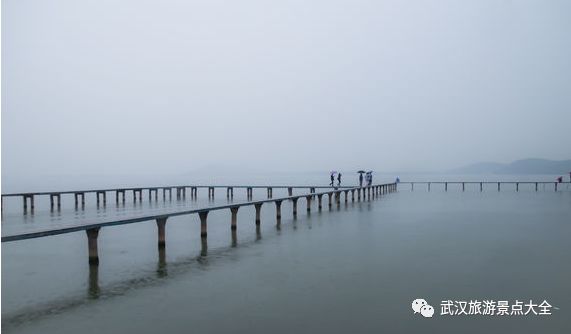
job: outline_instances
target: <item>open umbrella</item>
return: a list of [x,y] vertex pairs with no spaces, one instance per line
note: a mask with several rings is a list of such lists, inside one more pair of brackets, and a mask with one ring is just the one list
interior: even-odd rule
[[331,171],[330,174],[333,175],[337,174],[339,172],[335,171]]
[[363,173],[367,173],[363,170],[360,170],[356,172],[362,174]]

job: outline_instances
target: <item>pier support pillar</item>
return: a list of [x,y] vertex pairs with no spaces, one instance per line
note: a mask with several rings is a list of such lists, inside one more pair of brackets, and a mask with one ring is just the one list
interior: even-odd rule
[[57,201],[57,207],[58,211],[61,210],[61,195],[59,194],[50,194],[50,207],[51,211],[53,211],[55,204],[56,199]]
[[446,181],[445,183],[445,190],[446,192],[448,188],[448,184]]
[[348,203],[348,192],[350,191],[346,190],[344,191],[345,195],[345,203]]
[[297,216],[297,204],[298,198],[296,197],[297,198],[292,198],[293,213],[293,217],[296,218]]
[[311,205],[312,195],[308,195],[307,197],[306,195],[307,210],[306,210],[309,214],[311,211]]
[[288,187],[288,196],[293,196],[293,188],[292,187]]
[[237,205],[236,207],[232,207],[230,208],[231,212],[231,230],[234,231],[237,229],[237,215],[239,207]]
[[535,186],[535,190],[537,193],[538,189],[538,184],[536,181]]
[[332,201],[333,193],[328,193],[328,206],[330,210],[332,207]]
[[270,187],[268,187],[267,190],[267,198],[270,199],[272,198],[273,194],[272,195],[273,189]]
[[497,185],[498,193],[500,190],[500,182],[498,182]]
[[160,248],[164,248],[166,244],[165,232],[165,228],[167,220],[167,216],[162,218],[157,218],[156,221],[158,229],[158,247]]
[[464,193],[465,189],[465,184],[466,183],[462,182],[462,190]]
[[201,224],[201,238],[205,239],[207,236],[207,218],[209,211],[202,211],[204,212],[199,212],[199,216]]
[[255,221],[256,225],[260,225],[261,219],[261,211],[262,203],[257,203],[259,204],[254,204],[256,213],[255,214]]
[[520,191],[519,190],[519,184],[520,183],[516,182],[516,192]]
[[483,184],[484,183],[480,182],[480,190],[482,193],[483,189]]
[[100,228],[95,228],[91,229],[87,229],[86,232],[88,240],[88,249],[89,263],[92,264],[98,264],[99,262],[98,251],[98,245],[97,243],[98,235]]
[[322,200],[323,194],[319,194],[318,196],[317,194],[318,202],[318,210],[321,211],[322,209]]
[[279,225],[279,223],[281,219],[281,207],[282,201],[280,200],[276,201],[275,200],[276,210],[276,218]]

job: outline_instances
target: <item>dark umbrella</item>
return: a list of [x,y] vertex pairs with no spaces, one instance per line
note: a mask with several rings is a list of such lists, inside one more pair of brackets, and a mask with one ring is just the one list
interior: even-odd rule
[[363,170],[360,170],[356,172],[362,174],[363,173],[367,173]]

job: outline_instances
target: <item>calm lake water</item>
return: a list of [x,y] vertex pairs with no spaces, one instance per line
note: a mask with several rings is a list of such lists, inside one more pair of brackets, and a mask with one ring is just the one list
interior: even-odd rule
[[[518,192],[468,189],[465,193],[451,187],[447,193],[433,185],[431,193],[417,186],[413,193],[406,184],[397,192],[366,202],[342,204],[338,207],[305,215],[305,201],[300,201],[298,219],[292,220],[290,203],[283,203],[281,228],[276,227],[274,205],[263,205],[261,229],[255,230],[253,207],[239,209],[237,234],[230,233],[230,212],[210,212],[208,244],[201,243],[197,215],[172,218],[167,222],[167,245],[164,253],[157,251],[155,223],[149,222],[101,229],[99,237],[100,266],[96,269],[88,265],[85,232],[2,244],[2,330],[8,333],[207,333],[294,333],[451,332],[570,333],[571,326],[571,192],[568,188],[558,192],[522,190]],[[440,316],[440,305],[443,300],[547,301],[556,308],[551,316]],[[425,318],[412,312],[411,301],[423,297],[435,308],[434,318]]]

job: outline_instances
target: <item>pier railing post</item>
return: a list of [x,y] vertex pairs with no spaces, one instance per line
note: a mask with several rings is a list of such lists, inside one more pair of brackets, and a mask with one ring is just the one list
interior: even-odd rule
[[201,238],[205,239],[207,236],[207,218],[209,211],[201,211],[203,212],[199,212],[199,216],[201,224]]
[[94,228],[90,229],[87,229],[86,232],[88,240],[88,249],[89,263],[92,264],[98,264],[99,262],[98,251],[98,245],[97,243],[98,235],[100,228]]

